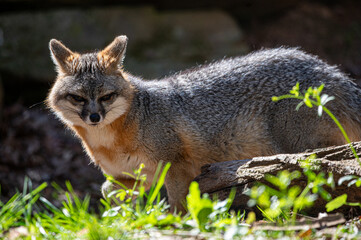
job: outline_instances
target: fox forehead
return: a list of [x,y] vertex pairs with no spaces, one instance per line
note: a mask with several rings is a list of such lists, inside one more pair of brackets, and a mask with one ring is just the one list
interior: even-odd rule
[[84,54],[73,60],[73,69],[72,73],[64,76],[60,76],[61,79],[59,79],[65,89],[69,92],[77,92],[86,94],[95,93],[103,93],[103,92],[119,90],[121,87],[121,80],[119,75],[111,74],[107,73],[103,71],[101,65],[98,60],[95,53],[89,54]]
[[105,70],[103,65],[99,60],[98,55],[99,54],[95,52],[93,53],[88,53],[79,55],[72,61],[73,67],[73,73],[74,75],[83,74],[94,74],[92,75],[100,74],[104,74]]
[[58,90],[59,92],[76,94],[77,93],[83,95],[97,95],[106,93],[111,92],[118,92],[122,90],[121,80],[113,76],[102,75],[96,74],[97,75],[86,73],[63,77],[60,81],[56,82],[59,86]]

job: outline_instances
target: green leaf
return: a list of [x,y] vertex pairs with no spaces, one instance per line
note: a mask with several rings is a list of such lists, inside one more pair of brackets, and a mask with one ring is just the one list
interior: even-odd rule
[[334,199],[326,204],[326,208],[327,212],[329,212],[334,210],[342,206],[346,203],[347,199],[347,194],[344,194]]
[[203,206],[199,211],[197,214],[197,220],[201,226],[206,225],[204,224],[208,221],[208,217],[212,212],[213,208],[211,207],[209,207]]
[[304,103],[302,100],[296,107],[296,110],[297,112]]
[[295,170],[296,171],[291,172],[290,176],[291,180],[293,180],[301,177],[301,173],[299,171]]
[[309,95],[307,92],[304,99],[304,102],[306,105],[307,106],[310,108],[314,107],[313,106],[310,99],[309,100]]
[[318,107],[318,116],[321,117],[322,116],[323,108],[320,104]]
[[119,211],[121,208],[121,206],[117,206],[117,207],[112,208],[106,211],[102,214],[102,217],[113,217],[117,215],[118,215]]
[[295,86],[294,86],[290,92],[291,94],[297,97],[299,96],[299,82],[297,82]]
[[297,198],[294,202],[294,207],[300,210],[304,208],[306,208],[312,206],[313,204],[317,199],[317,194],[309,194],[303,197],[301,196]]
[[357,178],[356,176],[351,175],[347,175],[342,177],[338,180],[338,185],[341,185],[343,182],[351,180]]
[[318,94],[320,94],[324,88],[325,84],[321,84],[318,88],[317,91],[318,89]]
[[308,93],[309,96],[313,94],[313,88],[311,87],[310,86],[307,90],[307,91],[305,95],[307,95]]
[[157,218],[157,225],[160,226],[165,226],[173,224],[177,222],[181,221],[181,220],[180,216],[177,216],[172,214],[168,214],[166,215],[162,215]]
[[271,183],[275,186],[279,187],[280,189],[284,188],[283,184],[279,178],[275,176],[268,174],[265,175],[265,180],[266,180]]
[[312,171],[309,169],[304,169],[304,173],[307,177],[309,181],[315,181],[316,177],[316,173]]
[[123,189],[119,189],[116,195],[117,199],[118,197],[120,201],[124,201],[125,198],[127,194],[125,190]]
[[[152,204],[156,198],[160,190],[164,183],[166,176],[167,173],[171,165],[171,164],[169,161],[164,167],[158,180],[155,186],[151,188],[149,197],[147,201],[147,205]],[[153,183],[152,186],[155,182],[153,179]],[[158,167],[160,166],[159,164]]]
[[128,176],[132,179],[137,179],[135,178],[137,177],[132,174],[127,172],[123,172],[121,173]]
[[273,96],[272,99],[273,102],[276,102],[280,99],[276,96]]
[[47,207],[49,209],[53,212],[59,212],[61,211],[50,202],[45,198],[44,197],[40,197],[40,201],[44,203]]
[[64,208],[62,210],[63,214],[67,217],[70,217],[70,213],[69,213],[68,209]]
[[199,229],[203,231],[205,230],[204,225],[207,223],[209,214],[211,213],[213,209],[213,202],[204,195],[201,199],[199,187],[197,182],[192,182],[189,188],[189,193],[186,198],[187,200],[188,211],[191,213],[191,217],[195,220]]
[[324,105],[328,102],[335,99],[333,96],[328,96],[327,94],[323,94],[321,97],[320,103],[322,104],[320,105]]
[[358,178],[355,184],[357,186],[355,187],[360,187],[361,185],[361,178]]
[[266,191],[262,193],[257,199],[258,204],[262,207],[265,208],[269,208],[271,204],[269,192],[268,194],[268,191]]
[[318,97],[318,93],[317,88],[314,88],[312,92],[312,97],[315,99],[319,98]]
[[299,186],[295,185],[297,186],[292,186],[288,191],[287,195],[289,199],[294,199],[298,196],[301,191]]
[[266,209],[265,209],[263,213],[266,218],[270,219],[274,219],[278,217],[282,212],[280,208],[268,208]]
[[251,212],[248,213],[246,221],[247,224],[251,224],[256,221],[256,215],[255,213],[251,211]]
[[326,184],[332,188],[333,190],[335,188],[335,184],[333,174],[331,173],[329,173],[329,175],[327,179]]
[[332,197],[331,194],[326,191],[326,190],[321,187],[318,189],[318,193],[322,196],[321,197],[327,201],[331,200]]

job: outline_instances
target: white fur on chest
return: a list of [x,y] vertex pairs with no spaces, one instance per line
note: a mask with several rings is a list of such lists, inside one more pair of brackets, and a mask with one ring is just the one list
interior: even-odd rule
[[[93,128],[88,128],[87,131],[86,140],[90,149],[92,150],[92,154],[90,154],[94,162],[99,165],[106,174],[111,175],[115,177],[128,178],[128,176],[123,174],[123,172],[127,172],[133,174],[134,169],[138,169],[141,163],[144,163],[145,168],[142,172],[148,175],[147,179],[152,180],[156,165],[147,159],[146,155],[135,152],[133,153],[128,153],[123,150],[122,146],[116,146],[115,143],[116,137],[114,133],[106,128],[99,128],[95,127]],[[111,152],[107,154],[99,150],[100,148],[106,149]],[[109,157],[112,156],[112,159]]]
[[88,127],[87,130],[86,140],[88,143],[89,147],[94,148],[102,147],[111,148],[114,146],[115,136],[115,134],[107,128],[92,127]]
[[[147,180],[152,180],[153,176],[153,166],[154,164],[149,162],[148,159],[141,155],[135,154],[124,153],[117,150],[115,159],[109,159],[105,156],[98,156],[102,158],[99,164],[104,172],[115,177],[128,178],[128,176],[123,174],[125,172],[130,173],[134,175],[134,170],[138,169],[141,163],[145,164],[145,168],[142,173],[147,175]],[[101,155],[103,154],[98,154]]]

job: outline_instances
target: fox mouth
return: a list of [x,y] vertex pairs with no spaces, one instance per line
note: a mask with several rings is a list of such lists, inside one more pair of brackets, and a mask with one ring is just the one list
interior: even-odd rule
[[84,122],[89,126],[94,127],[101,126],[99,125],[103,122],[101,121],[97,122],[85,121]]

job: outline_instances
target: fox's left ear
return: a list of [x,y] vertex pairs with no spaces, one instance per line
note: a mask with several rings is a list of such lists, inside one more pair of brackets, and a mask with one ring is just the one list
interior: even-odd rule
[[98,53],[98,57],[99,61],[105,68],[109,70],[109,69],[114,70],[121,66],[125,55],[128,39],[125,35],[123,35],[115,38],[112,43],[107,46],[106,48]]

